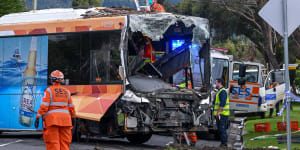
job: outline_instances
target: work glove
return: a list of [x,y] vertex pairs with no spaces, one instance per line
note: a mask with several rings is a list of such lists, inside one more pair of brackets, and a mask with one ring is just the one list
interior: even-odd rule
[[39,119],[36,119],[34,124],[35,128],[38,128],[39,124]]

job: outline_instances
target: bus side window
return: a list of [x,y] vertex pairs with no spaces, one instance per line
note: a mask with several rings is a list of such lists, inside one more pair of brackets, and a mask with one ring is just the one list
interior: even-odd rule
[[97,31],[93,32],[67,33],[49,35],[48,62],[48,75],[54,70],[61,70],[65,75],[65,79],[69,79],[69,85],[84,85],[104,83],[111,82],[116,82],[120,83],[121,79],[118,73],[118,66],[121,65],[119,48],[121,31]]

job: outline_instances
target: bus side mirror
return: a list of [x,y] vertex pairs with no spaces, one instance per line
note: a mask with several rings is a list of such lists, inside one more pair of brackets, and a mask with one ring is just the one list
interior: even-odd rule
[[273,92],[276,92],[276,87],[274,87],[273,90]]
[[245,78],[239,78],[238,81],[238,85],[245,85],[246,83],[246,82]]
[[240,64],[239,67],[239,78],[244,78],[246,75],[246,65],[244,64]]
[[229,89],[229,93],[232,93],[233,91],[233,87],[230,87]]

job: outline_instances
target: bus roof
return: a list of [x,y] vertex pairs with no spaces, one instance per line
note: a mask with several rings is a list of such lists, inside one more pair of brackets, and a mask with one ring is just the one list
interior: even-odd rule
[[127,14],[138,13],[147,13],[140,11],[134,11],[133,9],[121,8],[115,8],[95,7],[97,8],[81,9],[74,9],[70,8],[62,9],[51,9],[41,10],[26,12],[10,14],[0,17],[0,36],[28,35],[37,34],[57,33],[64,32],[92,31],[103,30],[110,30],[121,29],[123,26],[125,21],[125,17]]
[[17,13],[9,14],[4,16],[0,18],[0,23],[1,25],[6,24],[28,23],[38,22],[51,21],[66,20],[83,18],[81,15],[87,11],[86,9],[76,9],[68,8],[62,9],[56,8],[58,9],[52,9],[38,10],[34,12],[33,11]]
[[156,13],[141,11],[135,11],[134,9],[126,8],[117,8],[95,7],[97,8],[83,9],[57,9],[41,10],[34,12],[26,12],[6,15],[0,18],[0,37],[7,36],[30,35],[39,35],[55,33],[89,31],[112,30],[121,30],[126,23],[126,16],[130,16],[129,26],[133,32],[139,31],[145,34],[150,38],[157,41],[161,39],[168,28],[172,25],[179,21],[183,22],[186,27],[190,27],[194,24],[193,32],[198,36],[193,36],[193,41],[205,40],[209,38],[209,29],[208,20],[204,18],[189,16],[176,15],[168,13]]

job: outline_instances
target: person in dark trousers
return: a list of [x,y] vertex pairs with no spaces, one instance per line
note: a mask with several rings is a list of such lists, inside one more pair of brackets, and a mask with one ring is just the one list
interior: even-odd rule
[[229,97],[224,87],[223,88],[224,82],[224,80],[222,79],[216,79],[215,84],[218,91],[216,94],[214,101],[214,109],[213,114],[217,124],[218,132],[220,136],[221,142],[221,147],[227,147],[227,140],[228,138],[226,129],[230,113],[229,106]]
[[[275,116],[278,117],[278,114],[280,110],[279,106],[280,108],[280,101],[279,101],[275,104],[276,114]],[[279,84],[278,82],[273,82],[271,86],[270,85],[270,89],[275,88],[280,85]],[[273,118],[272,117],[274,111],[274,108],[272,108],[270,109],[269,118]]]

